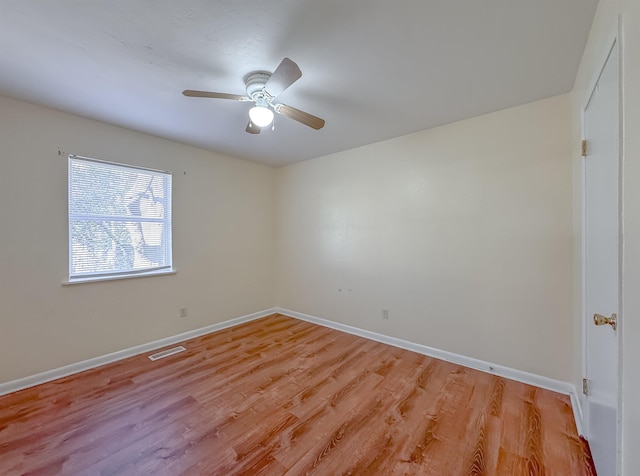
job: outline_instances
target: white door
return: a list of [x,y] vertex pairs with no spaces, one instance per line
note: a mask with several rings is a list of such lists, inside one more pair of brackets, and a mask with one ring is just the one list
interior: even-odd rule
[[[585,399],[585,417],[586,431],[597,471],[600,476],[614,476],[616,472],[618,423],[618,378],[619,372],[618,331],[604,319],[618,314],[619,298],[619,243],[620,229],[619,196],[619,110],[618,53],[617,42],[611,50],[585,111],[585,137],[587,141],[587,154],[585,158],[585,185],[584,189],[585,217],[584,241],[585,245],[584,265],[585,275],[585,368],[588,381],[588,394]],[[594,317],[598,313],[599,325],[595,324]]]

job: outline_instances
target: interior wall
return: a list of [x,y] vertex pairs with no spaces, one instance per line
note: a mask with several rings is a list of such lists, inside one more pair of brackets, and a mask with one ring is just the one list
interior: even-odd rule
[[[0,224],[0,382],[5,382],[272,307],[276,304],[273,276],[275,250],[274,169],[7,98],[0,97]],[[173,248],[175,275],[161,276],[62,286],[68,275],[67,183],[67,154],[74,154],[170,171],[173,175]],[[187,305],[188,317],[179,318],[179,308]]]
[[[572,329],[572,258],[571,131],[570,96],[564,95],[282,168],[277,174],[277,302],[281,307],[568,382],[574,373]],[[389,320],[382,319],[383,309],[388,309]]]
[[[577,146],[581,137],[582,112],[586,104],[590,91],[603,64],[613,39],[618,33],[620,24],[622,113],[622,203],[623,225],[622,264],[621,276],[622,296],[620,314],[620,330],[622,338],[622,384],[621,388],[622,404],[622,474],[627,475],[637,474],[640,462],[640,408],[637,403],[640,395],[640,304],[640,201],[640,123],[640,32],[640,3],[636,0],[600,0],[597,11],[572,94],[572,114],[575,126],[573,143]],[[582,194],[579,161],[575,166],[575,198],[578,202]],[[578,310],[575,321],[576,334],[581,332],[581,316]],[[576,226],[578,230],[582,226],[580,208],[576,207]],[[575,276],[581,276],[580,262],[576,261]],[[580,310],[581,295],[576,295],[576,309]],[[582,357],[581,348],[577,356]]]

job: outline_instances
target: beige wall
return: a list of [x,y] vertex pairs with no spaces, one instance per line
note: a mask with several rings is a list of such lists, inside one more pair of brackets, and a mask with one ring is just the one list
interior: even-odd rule
[[[622,475],[637,475],[640,467],[640,408],[638,404],[640,397],[640,289],[640,86],[640,3],[636,0],[600,0],[598,9],[576,81],[573,94],[574,145],[580,140],[581,117],[589,92],[603,63],[620,24],[621,28],[622,97],[623,157],[622,199],[623,219],[623,245],[621,325],[622,341]],[[580,327],[580,297],[578,292],[575,306],[577,310],[575,322],[576,333]],[[577,203],[582,193],[581,181],[576,179],[574,188]],[[579,206],[576,206],[576,229],[581,227]],[[580,263],[576,261],[575,276],[581,276]],[[579,178],[579,162],[573,175]],[[579,350],[578,359],[582,355]]]
[[[0,382],[8,381],[239,316],[273,307],[275,290],[272,278],[275,252],[274,169],[239,160],[10,99],[0,97],[0,371]],[[174,264],[178,271],[176,275],[67,286],[61,286],[68,274],[67,233],[67,157],[70,153],[166,170],[173,172]],[[188,318],[178,318],[180,306],[188,306]]]
[[[570,98],[565,95],[279,169],[277,198],[278,304],[286,308],[557,379],[570,380],[574,372],[572,329],[572,252],[571,137]],[[382,320],[382,308],[389,308],[389,320]]]

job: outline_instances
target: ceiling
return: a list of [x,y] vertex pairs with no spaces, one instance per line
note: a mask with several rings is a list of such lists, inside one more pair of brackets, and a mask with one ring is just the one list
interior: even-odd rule
[[[0,94],[24,100],[241,158],[274,166],[286,165],[571,91],[598,0],[228,0],[54,0],[0,0]],[[183,97],[181,90],[192,89],[244,94],[243,76],[254,70],[274,70],[284,56],[296,61],[304,76],[279,97],[279,101],[326,119],[326,126],[318,132],[281,115],[276,117],[275,130],[252,135],[245,132],[250,103],[225,100]]]

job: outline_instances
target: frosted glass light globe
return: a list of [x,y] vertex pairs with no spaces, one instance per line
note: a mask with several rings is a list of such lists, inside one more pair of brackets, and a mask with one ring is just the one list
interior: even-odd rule
[[268,126],[273,121],[274,115],[273,111],[267,107],[261,106],[255,106],[249,110],[249,115],[252,123],[257,126],[262,128]]

